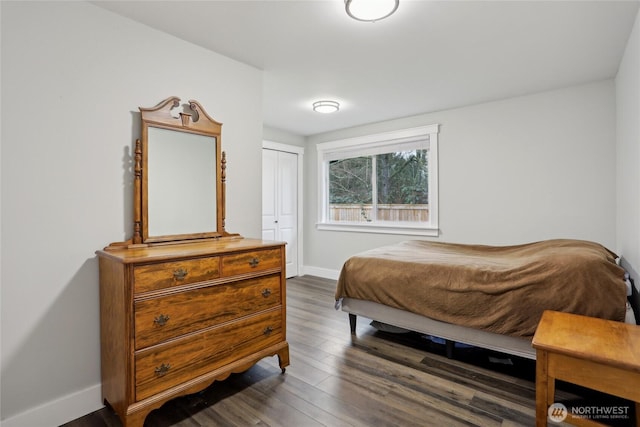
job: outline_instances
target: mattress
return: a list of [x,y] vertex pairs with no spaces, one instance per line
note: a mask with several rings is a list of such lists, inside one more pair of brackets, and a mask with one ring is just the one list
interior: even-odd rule
[[543,310],[563,311],[620,321],[625,321],[627,291],[623,269],[615,263],[617,255],[598,243],[579,240],[558,239],[513,246],[466,245],[425,241],[409,241],[370,250],[349,258],[342,268],[336,290],[335,299],[347,298],[370,301],[444,322],[494,333],[527,338],[532,338]]

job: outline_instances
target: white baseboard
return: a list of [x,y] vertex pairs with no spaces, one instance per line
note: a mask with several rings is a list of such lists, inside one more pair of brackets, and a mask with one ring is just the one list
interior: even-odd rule
[[33,408],[4,420],[0,421],[1,427],[44,427],[59,426],[88,414],[104,407],[101,395],[101,385],[97,384],[86,389],[67,395],[55,400]]
[[329,279],[336,280],[338,279],[340,272],[339,270],[335,270],[317,267],[311,266],[304,266],[302,270],[303,274],[316,276]]

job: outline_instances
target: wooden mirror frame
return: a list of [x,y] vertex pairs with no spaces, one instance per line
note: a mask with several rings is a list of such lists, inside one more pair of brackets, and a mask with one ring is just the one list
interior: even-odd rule
[[[139,107],[141,114],[141,138],[136,141],[134,159],[134,228],[131,242],[135,245],[142,245],[189,241],[197,239],[214,239],[233,235],[225,232],[226,155],[221,149],[221,130],[222,124],[211,118],[197,101],[189,100],[188,107],[195,113],[196,117],[186,112],[179,112],[179,117],[174,117],[170,112],[181,106],[179,97],[171,97],[150,108]],[[148,163],[149,127],[161,128],[178,132],[184,132],[207,136],[215,138],[216,152],[215,166],[216,178],[216,229],[212,231],[207,231],[185,234],[154,236],[149,236]]]

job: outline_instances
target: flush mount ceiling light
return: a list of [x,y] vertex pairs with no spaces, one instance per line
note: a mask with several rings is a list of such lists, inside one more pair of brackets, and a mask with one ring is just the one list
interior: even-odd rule
[[322,101],[317,101],[313,103],[313,110],[320,113],[331,113],[339,111],[339,103],[335,101],[325,100],[320,100]]
[[348,15],[354,19],[367,22],[374,22],[386,18],[395,12],[399,5],[399,0],[345,0],[345,8]]

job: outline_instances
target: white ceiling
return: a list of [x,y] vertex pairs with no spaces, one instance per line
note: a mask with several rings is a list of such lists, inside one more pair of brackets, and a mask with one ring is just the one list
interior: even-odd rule
[[[121,1],[93,2],[103,8],[255,67],[264,70],[264,124],[304,136],[358,125],[500,99],[614,77],[635,19],[640,2],[635,1],[459,1],[401,0],[397,12],[385,20],[374,23],[357,22],[345,14],[343,0],[236,1]],[[341,111],[329,115],[312,112],[311,103],[322,98],[341,102]]]

